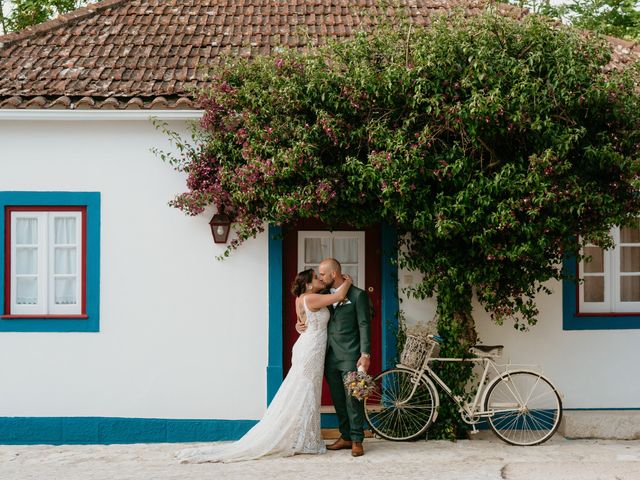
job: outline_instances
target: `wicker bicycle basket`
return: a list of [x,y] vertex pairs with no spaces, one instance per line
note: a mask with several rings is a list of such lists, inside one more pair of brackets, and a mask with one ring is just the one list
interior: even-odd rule
[[418,369],[422,367],[424,361],[432,355],[436,343],[422,336],[408,335],[400,358],[400,362],[401,364],[414,369]]

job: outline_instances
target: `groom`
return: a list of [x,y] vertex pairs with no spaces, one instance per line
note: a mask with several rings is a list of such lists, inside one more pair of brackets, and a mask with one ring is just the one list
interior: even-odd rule
[[[364,435],[363,426],[365,421],[364,403],[347,394],[344,387],[343,378],[347,373],[361,367],[367,372],[370,365],[370,320],[369,301],[365,292],[353,285],[347,293],[347,297],[344,301],[329,307],[331,314],[327,332],[328,337],[324,371],[338,419],[341,436],[336,442],[327,446],[327,450],[351,449],[352,456],[357,457],[364,455],[363,442]],[[322,261],[319,266],[319,278],[332,292],[344,282],[340,263],[331,257]]]

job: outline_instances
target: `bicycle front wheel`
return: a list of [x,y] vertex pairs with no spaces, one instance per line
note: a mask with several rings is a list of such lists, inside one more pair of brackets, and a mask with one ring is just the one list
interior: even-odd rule
[[489,388],[484,405],[485,411],[494,413],[488,417],[490,426],[499,438],[512,445],[527,446],[540,444],[551,438],[559,426],[562,415],[562,403],[555,387],[546,379],[537,373],[526,371],[506,372],[494,383]]
[[377,389],[365,401],[365,415],[369,424],[375,433],[386,439],[395,441],[410,440],[425,432],[433,420],[436,407],[436,393],[428,381],[421,374],[408,370],[395,368],[383,372],[374,379]]

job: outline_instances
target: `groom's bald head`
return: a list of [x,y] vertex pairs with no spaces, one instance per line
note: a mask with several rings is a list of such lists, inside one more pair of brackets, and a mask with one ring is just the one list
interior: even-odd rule
[[324,265],[329,271],[335,272],[339,274],[341,273],[341,265],[336,259],[332,258],[326,258],[320,263],[320,267]]
[[342,282],[342,278],[341,265],[336,259],[332,258],[329,258],[322,260],[319,266],[319,276],[320,280],[324,283],[327,288],[338,287]]

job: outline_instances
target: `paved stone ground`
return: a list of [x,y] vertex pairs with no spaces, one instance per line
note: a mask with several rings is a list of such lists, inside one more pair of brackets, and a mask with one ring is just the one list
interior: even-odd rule
[[214,480],[227,479],[288,480],[343,479],[374,480],[378,479],[479,480],[640,480],[640,441],[566,440],[556,435],[551,441],[536,447],[512,447],[494,439],[451,442],[441,441],[425,441],[398,443],[370,439],[365,442],[366,456],[352,459],[349,451],[330,452],[319,456],[303,455],[281,459],[265,459],[257,461],[227,464],[179,464],[173,456],[184,444],[85,445],[77,446],[0,446],[0,480]]

